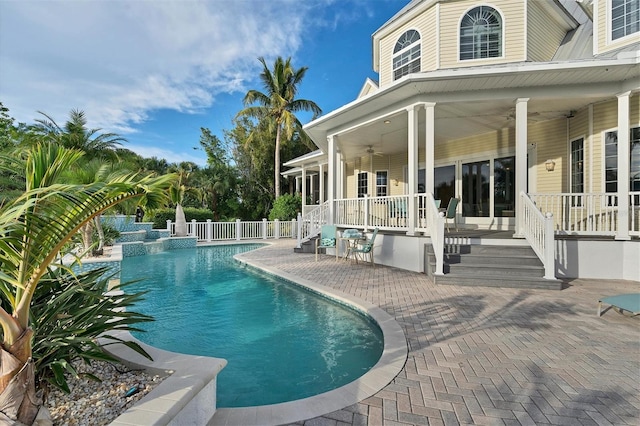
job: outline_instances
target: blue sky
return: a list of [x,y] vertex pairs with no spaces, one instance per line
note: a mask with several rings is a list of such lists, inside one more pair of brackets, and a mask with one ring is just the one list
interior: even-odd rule
[[[222,130],[232,128],[231,120],[242,107],[242,99],[249,88],[262,90],[258,77],[262,67],[256,58],[264,56],[270,64],[276,56],[291,57],[294,67],[308,66],[308,70],[299,92],[299,97],[315,101],[327,113],[355,99],[367,77],[378,80],[372,68],[371,34],[403,7],[409,0],[96,0],[0,0],[0,100],[18,121],[32,124],[42,110],[62,125],[72,108],[84,110],[89,120],[89,127],[118,133],[129,140],[124,146],[146,157],[157,156],[170,162],[189,161],[204,164],[206,159],[202,151],[194,150],[199,145],[200,127],[207,127],[222,139]],[[302,122],[308,122],[309,116],[301,115]]]

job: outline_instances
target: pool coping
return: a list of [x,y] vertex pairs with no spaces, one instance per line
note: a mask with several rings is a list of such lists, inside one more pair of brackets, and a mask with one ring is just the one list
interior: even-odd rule
[[[152,357],[153,362],[121,344],[109,345],[105,350],[123,361],[125,365],[144,369],[149,372],[167,376],[157,387],[112,422],[112,426],[164,424],[206,424],[215,426],[230,425],[276,425],[295,422],[320,416],[357,403],[379,392],[399,374],[406,363],[408,352],[407,341],[403,330],[393,317],[377,306],[362,299],[270,267],[253,260],[243,258],[244,253],[233,256],[241,264],[278,277],[352,308],[368,316],[380,327],[384,341],[383,351],[379,360],[369,371],[354,381],[335,389],[310,397],[282,403],[242,408],[216,408],[216,376],[227,364],[226,360],[219,358],[188,355],[162,350],[143,343],[126,331],[110,332],[115,337],[140,344]],[[269,242],[262,240],[244,240],[230,242],[199,243],[196,247],[261,243],[266,245],[255,250],[268,249]],[[101,343],[109,342],[101,338]]]

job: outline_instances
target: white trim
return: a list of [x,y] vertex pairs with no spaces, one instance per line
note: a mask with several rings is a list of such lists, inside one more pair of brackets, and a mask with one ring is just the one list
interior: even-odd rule
[[594,178],[594,140],[593,136],[594,130],[594,105],[589,103],[588,110],[588,128],[589,162],[589,192],[593,192]]
[[568,157],[567,171],[568,193],[574,193],[572,190],[573,165],[572,160],[572,143],[581,139],[582,139],[583,165],[583,182],[582,180],[583,189],[578,193],[582,193],[586,192],[586,181],[585,177],[586,172],[585,163],[586,163],[585,159],[586,135],[583,134],[577,137],[570,138],[568,142]]
[[[523,36],[524,42],[523,56],[522,61],[527,61],[529,56],[528,32],[529,15],[528,6],[528,0],[523,0],[524,10],[524,32]],[[544,6],[544,1],[543,4]]]
[[377,198],[377,188],[378,190],[377,180],[378,172],[385,172],[386,174],[386,185],[383,186],[386,188],[386,196],[390,195],[389,175],[390,173],[388,169],[376,169],[374,172],[374,181],[373,188],[374,190],[372,196],[376,196]]
[[[457,26],[457,63],[463,64],[470,63],[474,63],[486,61],[493,61],[499,59],[506,59],[506,20],[502,11],[496,6],[490,3],[479,3],[481,4],[476,4],[468,8],[460,15]],[[480,58],[461,60],[460,57],[460,35],[461,21],[469,11],[480,6],[487,6],[492,8],[499,13],[501,20],[501,38],[500,42],[501,51],[501,55],[496,57]]]
[[605,42],[606,46],[608,46],[620,43],[623,44],[628,41],[633,41],[639,37],[640,37],[640,31],[632,33],[616,39],[612,39],[612,0],[607,0],[606,7],[606,35]]
[[599,10],[598,0],[594,0],[597,2],[593,8],[593,16],[592,23],[593,31],[592,42],[593,46],[592,47],[593,55],[597,55],[600,53],[599,48],[599,32],[600,34],[599,27],[600,23]]
[[435,7],[435,14],[436,24],[435,28],[436,36],[436,69],[440,69],[441,62],[440,53],[441,36],[440,29],[440,3],[438,2]]
[[[395,78],[395,74],[394,61],[397,56],[409,51],[417,44],[419,45],[420,49],[420,55],[419,60],[420,70],[417,72],[420,72],[424,69],[423,64],[423,36],[419,29],[412,27],[407,29],[401,34],[397,37],[392,49],[391,50],[391,80],[396,81],[407,75],[412,74],[412,71],[405,74],[398,78]],[[400,38],[404,36],[408,32],[413,30],[417,32],[419,36],[418,40],[403,48],[397,52],[394,52],[396,46]],[[408,65],[414,61],[410,61],[405,65]]]

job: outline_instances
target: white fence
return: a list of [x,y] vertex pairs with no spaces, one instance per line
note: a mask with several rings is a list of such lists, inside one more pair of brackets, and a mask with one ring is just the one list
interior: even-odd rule
[[[234,222],[215,222],[208,220],[205,222],[198,222],[194,220],[187,222],[187,236],[196,236],[198,241],[207,241],[205,242],[232,240],[263,239],[296,238],[297,223],[295,219],[291,221],[281,221],[277,220],[271,221],[264,219],[261,221],[242,221],[238,219]],[[167,229],[171,235],[175,235],[175,222],[167,220]]]

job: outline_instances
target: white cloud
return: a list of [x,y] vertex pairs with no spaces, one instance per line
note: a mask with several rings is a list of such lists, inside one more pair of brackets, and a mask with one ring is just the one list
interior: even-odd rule
[[183,112],[194,112],[213,105],[217,94],[245,90],[257,74],[260,66],[256,58],[294,55],[300,45],[311,3],[289,0],[265,1],[234,0],[222,1],[174,0],[148,1],[140,0],[118,1],[95,0],[84,2],[67,0],[31,1],[5,1],[0,16],[0,99],[18,121],[31,123],[41,109],[62,124],[72,108],[85,110],[90,126],[125,134],[135,132],[136,125],[148,119],[151,111],[158,109],[171,109]]

